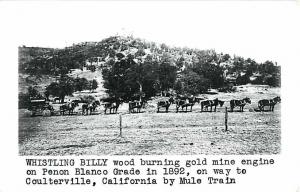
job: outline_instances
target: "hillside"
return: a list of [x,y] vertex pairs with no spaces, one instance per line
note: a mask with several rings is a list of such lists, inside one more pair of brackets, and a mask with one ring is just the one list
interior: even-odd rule
[[[147,56],[151,56],[158,60],[162,57],[166,55],[170,57],[174,65],[178,65],[184,67],[191,66],[198,62],[207,62],[214,65],[219,65],[227,69],[235,68],[234,71],[243,70],[243,65],[251,65],[255,68],[262,63],[257,63],[252,59],[234,55],[230,56],[229,54],[217,53],[213,50],[200,50],[191,48],[171,47],[164,44],[160,44],[153,42],[151,42],[130,36],[126,37],[120,36],[113,36],[98,42],[85,42],[77,44],[61,49],[42,48],[34,47],[19,47],[19,60],[20,64],[25,71],[30,72],[29,68],[35,67],[36,68],[49,68],[49,66],[60,69],[64,67],[71,69],[81,68],[89,64],[93,64],[97,63],[106,62],[110,59],[115,59],[118,53],[121,53],[126,56],[130,54],[134,56],[137,59],[144,60]],[[55,73],[55,70],[44,71],[39,71],[45,73]],[[62,62],[68,66],[61,66]],[[27,66],[23,64],[28,64]]]
[[[45,91],[47,86],[56,81],[56,77],[55,76],[47,75],[40,75],[42,76],[20,73],[19,76],[19,93],[26,93],[28,88],[31,86],[38,90],[41,94]],[[105,90],[103,87],[103,81],[101,71],[98,71],[92,72],[89,70],[85,70],[83,71],[79,70],[74,70],[69,74],[67,75],[74,78],[78,77],[81,78],[86,78],[87,80],[91,80],[96,79],[98,83],[98,88],[94,91],[104,94]]]
[[18,60],[20,68],[21,69],[28,63],[39,56],[44,55],[50,54],[56,49],[52,48],[34,47],[30,47],[22,46],[17,50],[19,51],[18,53],[19,57]]
[[[59,76],[66,75],[73,77],[84,77],[89,80],[96,79],[101,86],[103,82],[102,75],[102,70],[125,58],[131,58],[131,62],[143,65],[148,65],[159,74],[163,63],[171,68],[176,68],[176,77],[166,86],[162,85],[164,80],[159,77],[151,83],[158,82],[162,90],[174,89],[177,85],[175,83],[185,84],[190,82],[190,78],[196,79],[201,83],[205,83],[205,90],[208,87],[219,88],[229,83],[240,85],[249,83],[260,84],[265,84],[273,86],[280,86],[280,66],[270,61],[259,63],[250,58],[246,59],[240,56],[232,56],[228,54],[218,53],[213,50],[201,50],[189,48],[171,47],[166,45],[148,41],[130,36],[126,37],[120,36],[113,36],[97,42],[84,42],[60,49],[32,47],[19,47],[19,91],[24,92],[28,86],[33,86],[42,91]],[[103,85],[98,90],[104,91]],[[195,89],[195,87],[190,87],[189,90]],[[147,74],[151,77],[153,74]]]

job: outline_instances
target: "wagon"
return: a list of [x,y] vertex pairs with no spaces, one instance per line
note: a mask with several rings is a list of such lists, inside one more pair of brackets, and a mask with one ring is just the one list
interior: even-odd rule
[[54,110],[52,106],[48,103],[50,102],[45,99],[32,99],[31,98],[29,107],[28,109],[33,113],[30,115],[34,116],[38,115],[42,115],[46,114],[46,111],[49,111],[51,116],[52,115],[54,114]]

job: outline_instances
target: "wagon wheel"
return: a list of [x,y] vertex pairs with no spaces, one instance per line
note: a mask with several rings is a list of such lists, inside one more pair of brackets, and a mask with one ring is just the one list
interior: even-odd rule
[[42,116],[44,116],[46,109],[42,109],[41,112]]
[[31,117],[34,117],[36,114],[36,109],[37,108],[33,107],[29,109],[31,112]]
[[34,110],[32,110],[31,113],[31,117],[34,117],[36,115],[36,111]]
[[43,114],[45,110],[48,110],[50,112],[50,116],[52,116],[56,113],[53,112],[55,112],[53,106],[48,104],[49,105],[45,105],[43,108],[43,112],[42,110]]
[[54,111],[52,111],[47,108],[43,108],[41,111],[43,115],[43,116],[47,116],[46,113],[47,111],[50,112],[50,115],[51,117],[54,113]]

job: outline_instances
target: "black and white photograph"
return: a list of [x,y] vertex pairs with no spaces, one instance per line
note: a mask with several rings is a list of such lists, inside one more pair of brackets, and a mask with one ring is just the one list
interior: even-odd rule
[[[177,11],[185,9],[177,7],[168,11],[160,6],[155,13],[148,9],[143,11],[143,5],[139,8],[127,6],[124,8],[113,2],[112,7],[108,6],[105,12],[114,12],[114,17],[103,17],[104,13],[93,11],[90,16],[97,19],[92,22],[86,21],[83,26],[70,24],[71,28],[66,33],[75,33],[80,40],[67,39],[61,42],[54,42],[20,44],[18,48],[18,86],[19,134],[18,139],[20,155],[196,155],[200,154],[215,155],[242,155],[279,154],[281,150],[281,68],[282,64],[273,50],[273,38],[271,33],[278,26],[266,23],[270,18],[262,18],[250,24],[247,10],[242,7],[232,7],[237,13],[224,15],[225,8],[216,7],[221,13],[217,16],[199,6],[199,11],[190,7],[190,12],[183,15],[176,15]],[[74,14],[72,20],[82,22],[82,17]],[[240,22],[235,14],[239,14],[247,20]],[[82,26],[85,32],[79,34],[76,30]],[[89,37],[92,29],[94,37]],[[100,31],[105,27],[105,33]],[[66,15],[65,22],[69,21]]]
[[299,62],[300,4],[293,0],[259,1],[175,1],[171,0],[157,1],[68,1],[0,1],[0,42],[1,122],[0,145],[1,149],[0,168],[0,192],[13,191],[31,192],[100,191],[138,192],[167,191],[199,191],[212,192],[219,191],[232,192],[249,191],[300,192],[299,169],[299,84]]

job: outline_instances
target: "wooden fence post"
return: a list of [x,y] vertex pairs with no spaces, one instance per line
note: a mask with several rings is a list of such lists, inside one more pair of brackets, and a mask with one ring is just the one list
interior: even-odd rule
[[119,117],[119,121],[120,135],[118,136],[122,137],[122,116],[120,113]]
[[228,114],[227,107],[225,107],[225,131],[229,130],[228,129],[228,123],[227,125],[228,121]]

